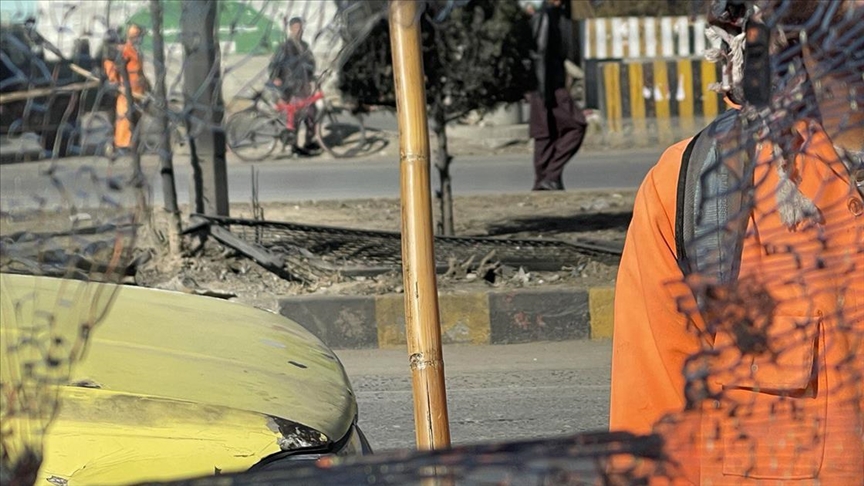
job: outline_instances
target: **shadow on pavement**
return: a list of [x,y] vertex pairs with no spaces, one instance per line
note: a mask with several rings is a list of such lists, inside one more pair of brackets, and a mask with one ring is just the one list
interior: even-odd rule
[[358,156],[368,156],[380,152],[390,145],[391,140],[387,132],[367,128],[366,137],[366,141]]
[[632,211],[609,213],[582,213],[569,216],[547,216],[525,217],[502,221],[490,224],[488,230],[488,236],[504,236],[528,232],[538,232],[547,235],[553,235],[563,233],[570,233],[591,232],[601,230],[617,230],[626,231],[632,217]]

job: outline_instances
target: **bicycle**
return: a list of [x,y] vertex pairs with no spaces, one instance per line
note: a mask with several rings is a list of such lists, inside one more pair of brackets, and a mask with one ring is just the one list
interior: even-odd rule
[[317,109],[315,137],[320,146],[335,158],[355,157],[366,147],[366,134],[365,127],[361,118],[346,108],[335,106],[325,98],[323,91],[317,89],[311,95],[304,97],[293,97],[287,102],[283,101],[275,88],[266,87],[262,90],[255,91],[250,99],[254,105],[230,115],[225,125],[226,141],[230,149],[240,158],[245,161],[258,161],[269,157],[281,140],[283,150],[296,145],[298,136],[297,122],[305,117],[308,109],[314,105]]

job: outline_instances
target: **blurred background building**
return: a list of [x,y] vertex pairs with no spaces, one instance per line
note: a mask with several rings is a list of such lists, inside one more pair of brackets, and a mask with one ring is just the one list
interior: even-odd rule
[[[643,129],[660,130],[667,126],[687,132],[696,129],[723,109],[723,100],[707,88],[721,79],[717,66],[703,61],[707,40],[701,2],[689,0],[571,0],[569,7],[574,23],[573,34],[580,47],[576,63],[582,71],[580,98],[585,108],[596,111],[603,118],[603,133],[614,137],[617,133]],[[264,0],[220,0],[219,28],[223,71],[223,95],[231,110],[231,101],[253,83],[260,81],[272,54],[284,37],[283,22],[298,15],[306,20],[305,38],[313,50],[320,71],[331,66],[342,45],[341,29],[363,25],[354,18],[363,18],[387,5],[385,1],[305,0],[268,1]],[[147,28],[151,25],[148,0],[89,0],[82,2],[58,0],[5,0],[0,3],[0,17],[5,25],[34,17],[40,34],[69,56],[84,43],[92,54],[98,52],[105,29],[135,22]],[[169,80],[180,74],[182,58],[178,39],[182,0],[165,0],[165,34]],[[521,0],[522,6],[542,7],[542,0]],[[143,45],[145,55],[151,48],[149,35]],[[328,95],[337,93],[324,84]],[[152,71],[152,63],[145,63],[145,68]]]

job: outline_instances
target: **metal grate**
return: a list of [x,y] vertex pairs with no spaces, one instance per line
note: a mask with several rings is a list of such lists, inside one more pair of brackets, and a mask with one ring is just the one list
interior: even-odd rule
[[[300,255],[347,269],[365,268],[386,271],[401,267],[401,237],[399,232],[377,231],[236,218],[225,218],[197,215],[212,223],[229,229],[232,233],[246,242],[260,247],[272,253],[282,255]],[[472,262],[478,264],[485,258],[496,261],[502,264],[534,271],[556,271],[568,266],[577,266],[591,260],[615,265],[620,255],[620,249],[598,243],[572,242],[537,239],[512,239],[477,237],[448,237],[440,236],[435,238],[436,267],[446,269],[451,259],[461,262]]]

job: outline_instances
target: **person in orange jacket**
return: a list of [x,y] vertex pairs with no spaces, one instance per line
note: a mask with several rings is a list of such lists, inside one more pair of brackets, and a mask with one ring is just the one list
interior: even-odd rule
[[121,68],[117,63],[124,62],[133,99],[143,97],[149,90],[150,86],[143,69],[143,62],[138,46],[144,34],[140,26],[133,24],[128,27],[126,41],[119,50],[106,49],[106,52],[114,52],[116,56],[106,55],[103,61],[103,68],[108,80],[118,91],[116,106],[114,145],[115,150],[128,150],[131,146],[133,134],[138,116],[134,110],[130,113],[128,100],[126,96],[126,87]]
[[[657,433],[664,439],[665,464],[644,465],[656,484],[743,485],[864,485],[864,284],[864,89],[861,51],[841,42],[860,42],[864,20],[864,2],[857,0],[831,2],[797,1],[782,22],[802,26],[797,33],[803,67],[814,83],[794,86],[774,97],[765,127],[767,132],[754,147],[753,183],[748,204],[737,276],[729,285],[717,285],[709,275],[688,274],[682,269],[677,240],[681,169],[689,141],[680,142],[667,149],[638,190],[616,284],[609,428],[641,434]],[[781,10],[776,3],[761,2],[763,17]],[[823,29],[830,24],[836,51],[825,37],[810,29]],[[833,15],[829,24],[813,20]]]

